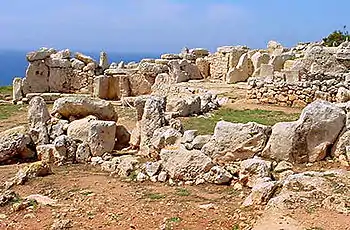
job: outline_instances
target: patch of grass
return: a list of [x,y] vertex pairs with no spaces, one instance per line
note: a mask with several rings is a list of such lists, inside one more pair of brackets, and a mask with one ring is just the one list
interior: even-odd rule
[[232,228],[232,230],[239,230],[240,229],[238,224],[235,224]]
[[0,94],[7,94],[12,95],[12,86],[0,86]]
[[181,218],[179,217],[173,217],[168,220],[170,222],[177,223],[181,222]]
[[191,194],[190,191],[189,191],[185,188],[177,188],[176,191],[176,195],[181,196],[189,196]]
[[182,122],[185,129],[186,130],[194,129],[198,130],[199,134],[203,135],[208,134],[213,134],[216,123],[222,120],[230,122],[239,123],[257,122],[257,123],[271,126],[279,122],[294,121],[298,119],[300,114],[297,113],[293,114],[288,114],[281,111],[254,110],[237,110],[226,108],[222,108],[215,112],[214,112],[212,116],[207,118],[203,117],[198,117],[184,118]]
[[150,193],[146,194],[146,197],[150,199],[151,200],[156,200],[163,199],[167,196],[166,195],[158,193]]
[[0,120],[4,120],[7,119],[13,115],[22,111],[24,107],[25,106],[20,105],[7,104],[3,105],[0,105]]

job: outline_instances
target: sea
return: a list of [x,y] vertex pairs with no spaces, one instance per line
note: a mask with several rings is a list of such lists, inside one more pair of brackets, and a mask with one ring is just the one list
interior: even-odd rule
[[[14,77],[24,77],[26,69],[28,65],[26,58],[26,54],[28,51],[0,51],[0,86],[4,86],[11,85]],[[119,53],[107,52],[108,56],[110,62],[114,62],[118,63],[123,60],[126,63],[134,61],[138,62],[144,58],[159,58],[161,54],[151,53]],[[80,52],[92,57],[98,61],[99,59],[99,52]]]

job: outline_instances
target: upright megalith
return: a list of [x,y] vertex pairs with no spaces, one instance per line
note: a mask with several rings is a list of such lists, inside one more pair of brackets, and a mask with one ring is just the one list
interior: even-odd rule
[[49,143],[49,136],[47,127],[47,123],[50,119],[50,115],[45,102],[43,98],[36,96],[38,97],[35,97],[29,102],[28,115],[29,126],[31,135],[35,144],[45,144]]

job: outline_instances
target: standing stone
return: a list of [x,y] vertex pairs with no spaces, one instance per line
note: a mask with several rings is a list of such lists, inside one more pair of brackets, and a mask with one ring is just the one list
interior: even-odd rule
[[261,64],[260,69],[260,76],[266,78],[264,79],[268,79],[272,80],[274,75],[274,69],[273,65],[269,64]]
[[26,71],[26,88],[28,92],[29,93],[33,93],[48,92],[49,90],[49,70],[47,66],[45,65],[44,61],[38,60],[40,61],[35,61],[29,64],[29,65]]
[[19,101],[23,98],[22,85],[22,79],[20,78],[14,78],[13,83],[13,101],[15,102]]
[[131,95],[130,83],[129,78],[127,75],[116,75],[117,78],[118,76],[119,81],[120,97],[120,98],[123,97],[127,97]]
[[251,60],[248,58],[248,54],[246,53],[240,57],[240,58],[238,63],[236,67],[230,69],[228,73],[227,72],[226,81],[228,83],[234,83],[238,82],[245,81],[253,74],[254,70],[253,64]]
[[270,56],[266,53],[257,52],[253,55],[252,55],[251,59],[255,70],[259,68],[261,65],[262,64],[268,64],[269,60],[270,60]]
[[210,73],[210,71],[209,62],[204,58],[197,58],[196,61],[196,65],[198,68],[201,74],[205,79],[209,77]]
[[93,96],[102,99],[108,99],[108,79],[107,77],[102,75],[103,76],[98,76],[94,79],[93,90]]
[[100,54],[100,60],[99,65],[103,70],[108,69],[109,65],[109,63],[107,53],[102,51]]
[[28,118],[30,130],[33,139],[36,144],[45,144],[49,143],[49,136],[46,124],[50,119],[50,115],[45,102],[43,98],[37,96],[32,99],[29,103],[28,114]]
[[141,121],[140,132],[140,146],[141,154],[143,154],[147,155],[148,153],[149,147],[151,147],[151,139],[153,136],[155,130],[164,126],[165,124],[165,117],[164,115],[166,107],[166,102],[164,97],[163,97],[152,96],[147,98],[146,100]]
[[50,68],[49,75],[49,86],[50,92],[69,92],[70,85],[69,84],[69,78],[71,77],[69,72],[68,68]]

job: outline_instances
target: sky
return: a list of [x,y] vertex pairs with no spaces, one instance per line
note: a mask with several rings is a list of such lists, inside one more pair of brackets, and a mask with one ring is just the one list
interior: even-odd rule
[[264,48],[269,40],[276,40],[288,47],[292,46],[301,41],[315,41],[321,39],[336,29],[342,29],[345,24],[350,28],[350,0],[329,1],[321,0],[157,0],[61,0],[57,1],[47,0],[2,0],[0,4],[0,49],[15,50],[33,50],[43,47],[54,47],[58,49],[68,48],[77,50],[94,51],[106,50],[111,52],[132,53],[143,53],[178,52],[184,47],[203,47],[214,51],[218,46],[229,45],[246,45],[252,48]]

